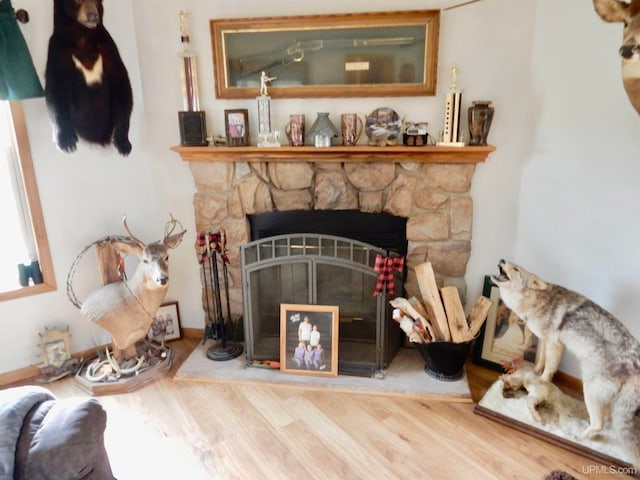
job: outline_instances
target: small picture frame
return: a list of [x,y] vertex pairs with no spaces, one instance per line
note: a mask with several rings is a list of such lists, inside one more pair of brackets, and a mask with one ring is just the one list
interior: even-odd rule
[[71,359],[70,338],[71,336],[67,328],[66,330],[52,329],[45,329],[45,332],[39,334],[41,342],[40,345],[42,349],[42,367],[48,367],[59,368],[63,366],[67,361]]
[[538,353],[538,339],[529,329],[524,322],[517,317],[502,301],[499,288],[491,280],[490,276],[484,276],[483,295],[493,302],[489,310],[486,321],[476,341],[474,351],[474,362],[500,372],[505,372],[505,366],[516,360],[521,359],[530,362],[535,363]]
[[178,305],[178,301],[173,302],[168,302],[160,306],[155,315],[155,319],[151,326],[147,336],[151,340],[161,343],[164,341],[169,341],[181,338],[181,326]]
[[331,377],[336,377],[338,370],[338,336],[339,306],[294,304],[280,304],[281,323],[280,340],[280,369],[283,373]]
[[227,143],[227,146],[247,146],[249,142],[249,134],[248,109],[229,109],[224,111],[225,115],[225,127]]

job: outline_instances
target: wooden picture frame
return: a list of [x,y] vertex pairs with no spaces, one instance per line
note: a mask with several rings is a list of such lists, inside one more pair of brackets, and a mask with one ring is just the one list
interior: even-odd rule
[[499,288],[492,282],[490,276],[484,276],[483,295],[492,301],[486,320],[474,345],[474,362],[500,372],[504,372],[504,365],[521,358],[534,364],[538,354],[538,339],[526,326],[502,301]]
[[148,338],[156,342],[169,341],[179,339],[182,337],[179,311],[177,300],[173,302],[168,302],[161,305],[154,316],[155,318],[151,326],[148,334]]
[[55,328],[51,329],[45,328],[45,332],[39,333],[40,341],[42,363],[41,367],[48,367],[59,368],[63,366],[66,362],[72,358],[71,353],[71,337],[68,327],[65,331]]
[[214,72],[217,98],[254,98],[260,94],[260,77],[262,70],[270,77],[275,77],[268,86],[268,94],[274,98],[404,96],[435,95],[436,89],[438,45],[440,10],[413,10],[392,12],[276,17],[225,19],[210,19]]
[[249,130],[248,109],[228,109],[224,111],[225,119],[225,127],[227,146],[247,146],[249,143]]
[[331,377],[337,376],[338,368],[338,340],[339,306],[294,304],[280,304],[281,327],[280,334],[280,370],[285,373]]

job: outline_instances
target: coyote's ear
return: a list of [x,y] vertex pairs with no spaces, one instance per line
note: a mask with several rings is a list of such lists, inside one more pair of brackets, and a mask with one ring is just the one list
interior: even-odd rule
[[542,280],[536,276],[535,275],[531,275],[527,282],[527,287],[536,290],[543,290],[547,288],[547,284]]

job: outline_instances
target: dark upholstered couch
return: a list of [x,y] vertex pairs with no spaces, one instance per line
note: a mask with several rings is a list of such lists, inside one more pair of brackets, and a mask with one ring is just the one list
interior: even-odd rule
[[96,399],[81,397],[57,399],[45,388],[37,386],[26,386],[0,390],[0,480],[114,480],[104,443],[104,433],[106,426],[106,413]]

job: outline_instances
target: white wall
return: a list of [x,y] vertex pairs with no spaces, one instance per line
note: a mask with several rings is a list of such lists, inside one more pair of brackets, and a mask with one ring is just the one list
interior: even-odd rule
[[[101,329],[86,321],[67,299],[65,285],[69,266],[84,246],[104,235],[124,233],[120,219],[126,213],[130,225],[142,239],[155,240],[161,237],[167,212],[158,209],[153,176],[152,158],[142,145],[145,124],[136,48],[122,48],[124,62],[128,65],[136,102],[132,118],[131,139],[135,149],[127,159],[119,156],[115,150],[83,145],[72,155],[61,153],[54,146],[44,98],[25,100],[24,106],[31,149],[53,261],[58,291],[1,303],[0,310],[2,364],[0,370],[6,372],[39,362],[38,335],[46,327],[70,328],[72,335],[72,350],[80,350],[108,342],[110,337]],[[22,28],[43,86],[48,42],[52,29],[52,1],[24,0],[13,6],[28,9],[32,20]],[[132,8],[129,1],[111,2],[114,11],[108,13],[105,22],[117,42],[122,45],[135,45]],[[85,259],[76,278],[76,288],[81,300],[98,282],[95,255],[91,252]]]
[[[638,300],[631,294],[640,283],[636,272],[638,259],[631,247],[640,236],[632,212],[638,201],[633,173],[639,173],[633,156],[638,118],[625,101],[616,64],[619,28],[601,23],[586,0],[487,0],[441,13],[438,89],[435,97],[410,98],[306,99],[275,100],[272,106],[275,125],[283,124],[289,113],[300,112],[314,119],[316,111],[330,111],[334,119],[347,110],[365,114],[380,106],[390,106],[408,119],[429,121],[432,135],[441,130],[444,98],[449,82],[449,65],[457,63],[466,107],[473,99],[492,99],[496,112],[489,141],[499,149],[477,168],[472,191],[474,202],[474,235],[467,277],[471,302],[481,292],[483,275],[494,272],[499,257],[516,260],[545,277],[590,294],[631,325]],[[179,143],[177,112],[181,107],[177,54],[179,50],[178,10],[190,11],[191,40],[200,57],[201,104],[211,133],[222,133],[224,108],[249,108],[252,125],[256,120],[255,100],[215,100],[208,20],[214,18],[438,8],[463,2],[453,0],[353,1],[298,2],[293,11],[290,2],[185,0],[177,4],[152,0],[107,0],[105,24],[117,42],[133,82],[135,105],[132,121],[133,154],[123,159],[112,149],[81,148],[73,155],[58,153],[53,145],[43,100],[29,100],[25,106],[32,150],[59,288],[56,292],[0,304],[2,372],[37,363],[37,334],[46,327],[70,325],[74,351],[107,341],[109,337],[81,317],[65,296],[66,275],[73,259],[85,245],[105,234],[122,233],[120,218],[126,213],[135,232],[144,240],[157,240],[170,211],[190,230],[171,258],[171,283],[168,299],[179,301],[183,326],[198,328],[203,326],[198,267],[194,253],[193,184],[187,165],[168,148]],[[20,7],[29,9],[33,21],[23,28],[42,79],[52,18],[50,3],[22,0]],[[88,256],[75,282],[79,298],[98,282],[92,256]],[[565,10],[564,15],[552,16],[552,8]]]
[[[640,337],[638,314],[640,310],[640,221],[640,189],[637,182],[640,177],[640,118],[628,101],[622,85],[617,50],[622,40],[622,24],[606,24],[596,15],[591,2],[580,0],[539,0],[533,62],[537,120],[530,134],[535,147],[526,160],[521,181],[522,187],[519,198],[517,247],[514,259],[544,279],[573,289],[591,298],[623,321],[636,336]],[[560,368],[578,375],[575,359],[567,354]]]

